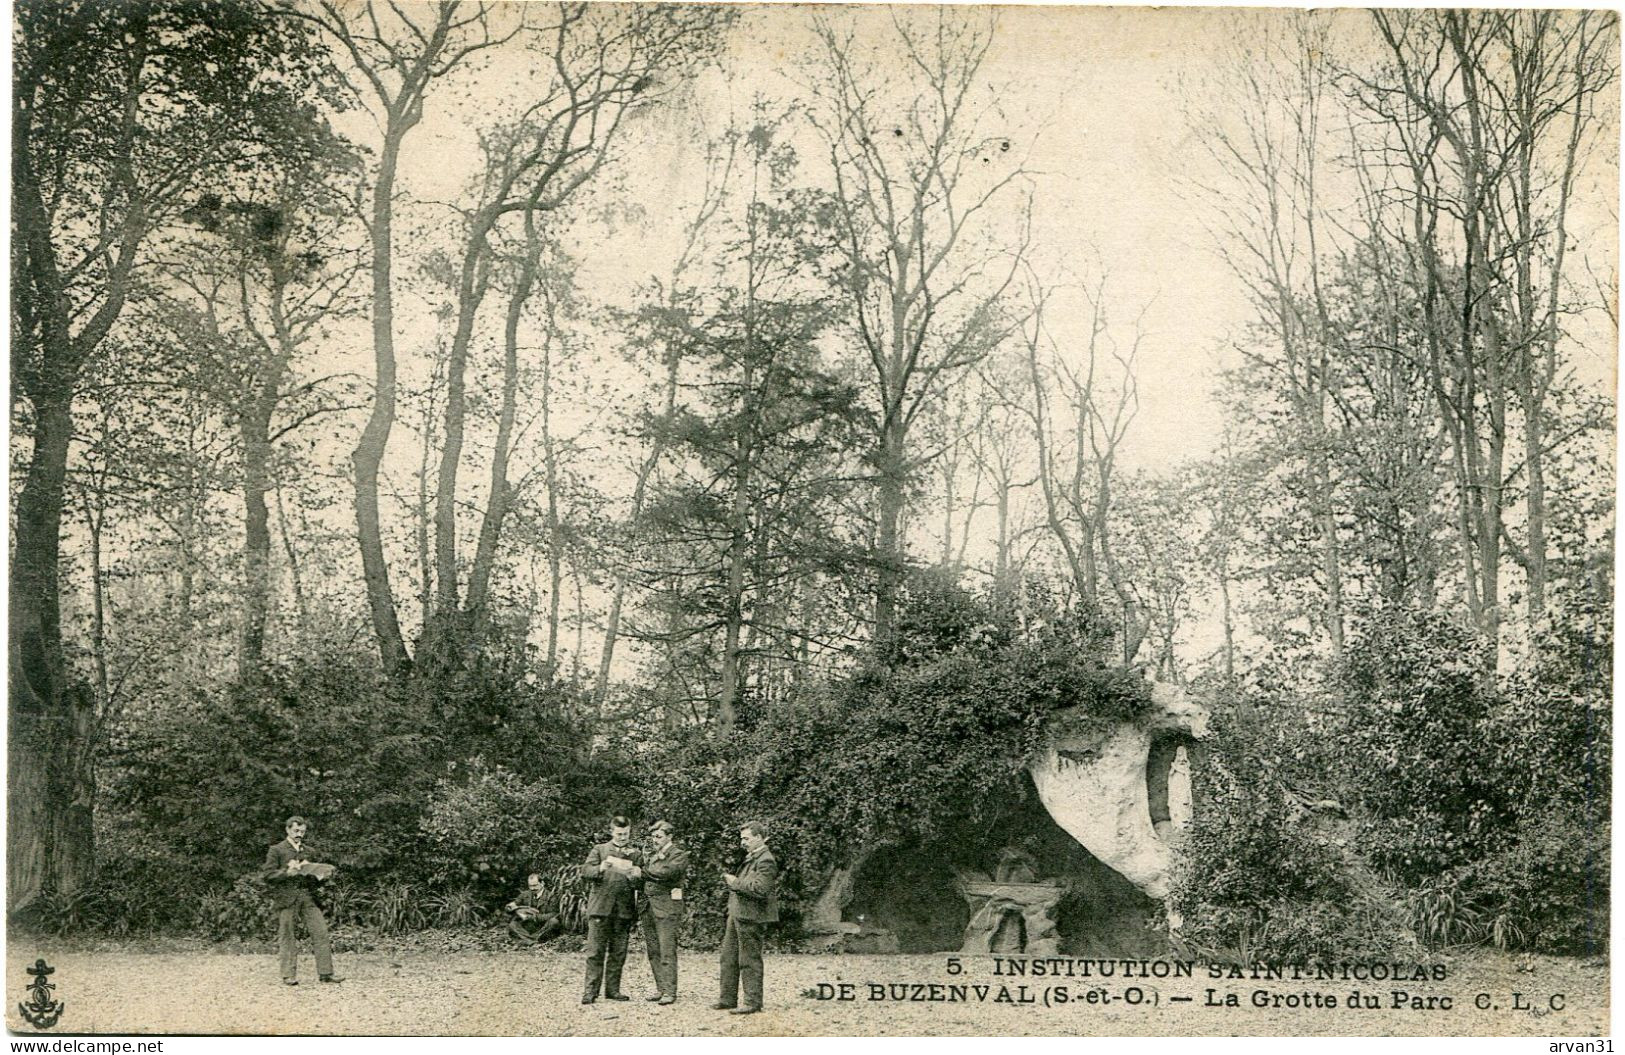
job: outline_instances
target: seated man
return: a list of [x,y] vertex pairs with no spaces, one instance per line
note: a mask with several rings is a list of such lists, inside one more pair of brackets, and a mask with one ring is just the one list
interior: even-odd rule
[[509,930],[514,936],[528,943],[538,944],[552,939],[562,933],[563,927],[557,914],[547,912],[544,900],[545,895],[539,874],[531,874],[527,881],[527,890],[504,907],[516,916],[510,923]]

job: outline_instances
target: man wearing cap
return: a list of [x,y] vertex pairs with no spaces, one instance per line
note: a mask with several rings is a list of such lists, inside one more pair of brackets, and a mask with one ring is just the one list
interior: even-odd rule
[[[768,829],[763,821],[750,821],[740,827],[741,843],[746,852],[745,862],[738,875],[724,874],[724,881],[730,892],[727,921],[720,957],[720,998],[714,1008],[742,1015],[761,1011],[763,1004],[763,970],[762,947],[765,924],[778,921],[777,864],[766,844]],[[744,1000],[739,1004],[741,982]]]
[[582,1004],[592,1004],[597,998],[601,989],[607,999],[620,1001],[630,999],[621,993],[621,978],[632,926],[636,918],[634,884],[642,880],[641,852],[629,843],[631,821],[622,815],[612,818],[610,841],[594,846],[580,870],[581,877],[592,882],[586,913],[588,920],[585,983]]
[[343,977],[334,973],[331,943],[323,914],[313,895],[321,878],[309,873],[308,866],[318,864],[323,855],[305,839],[309,826],[304,817],[292,816],[285,823],[286,839],[269,847],[262,874],[278,914],[278,939],[281,976],[285,985],[297,985],[297,956],[296,921],[302,920],[314,947],[319,980],[324,983],[342,983]]
[[666,1005],[674,1003],[677,995],[677,936],[684,916],[683,883],[688,866],[688,855],[672,838],[673,826],[663,819],[650,827],[650,849],[642,865],[641,929],[657,991],[647,999]]

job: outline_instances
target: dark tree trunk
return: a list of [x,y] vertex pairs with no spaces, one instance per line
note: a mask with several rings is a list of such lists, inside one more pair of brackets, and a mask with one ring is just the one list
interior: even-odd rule
[[60,632],[58,559],[67,457],[72,428],[69,391],[64,384],[49,396],[36,389],[34,448],[16,506],[9,600],[8,904],[12,912],[26,907],[47,887],[68,894],[90,880],[95,866],[90,830],[77,804],[93,798],[93,786],[75,786],[91,777],[79,764],[75,734],[86,727],[93,715],[93,700],[69,686]]
[[242,624],[239,643],[238,672],[240,678],[248,678],[263,662],[266,625],[269,611],[271,538],[267,497],[269,491],[270,417],[277,393],[274,381],[260,392],[256,402],[241,416],[240,431],[243,448],[243,484],[245,509],[243,561],[244,589]]
[[878,454],[879,466],[877,524],[875,542],[877,573],[874,612],[874,638],[878,641],[889,637],[895,618],[896,599],[905,569],[900,527],[906,496],[906,438],[900,422],[884,429]]
[[497,436],[492,457],[488,505],[482,522],[465,602],[477,628],[484,628],[488,615],[486,608],[490,581],[510,500],[507,471],[516,413],[518,385],[518,333],[524,310],[533,289],[540,261],[541,243],[533,218],[527,216],[527,237],[526,248],[509,302],[505,320],[503,374]]
[[112,151],[113,195],[123,199],[122,211],[110,209],[101,217],[117,230],[117,251],[110,250],[99,303],[80,304],[80,330],[73,332],[75,304],[58,256],[52,215],[47,209],[35,166],[35,71],[20,68],[14,86],[12,141],[12,362],[14,391],[25,394],[33,413],[30,460],[15,500],[9,589],[8,700],[8,911],[23,910],[47,888],[70,894],[94,878],[95,860],[91,812],[95,789],[91,756],[96,720],[93,694],[70,684],[61,636],[58,562],[75,389],[83,364],[109,333],[124,306],[137,249],[149,226],[147,188],[137,180],[132,161],[150,41],[145,12],[136,8],[127,24],[119,80],[104,87],[120,92],[118,132],[104,145]]
[[393,188],[404,129],[385,138],[372,208],[372,315],[375,368],[374,404],[352,457],[355,474],[357,533],[370,616],[384,671],[394,677],[404,676],[410,664],[399,623],[382,542],[378,492],[381,466],[395,418],[396,394],[396,367],[393,340],[392,245]]

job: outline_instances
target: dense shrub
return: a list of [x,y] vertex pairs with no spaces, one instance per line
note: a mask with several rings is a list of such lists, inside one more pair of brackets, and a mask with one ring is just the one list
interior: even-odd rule
[[1482,656],[1468,629],[1440,618],[1401,613],[1376,619],[1348,646],[1340,682],[1344,713],[1338,774],[1341,785],[1359,807],[1361,843],[1373,864],[1411,885],[1423,882],[1505,846],[1511,817],[1505,786],[1496,770],[1490,719],[1494,689],[1483,675]]
[[[214,692],[198,687],[145,701],[115,732],[101,811],[104,881],[79,904],[57,908],[58,927],[80,927],[93,916],[105,926],[189,928],[214,937],[265,935],[270,924],[268,895],[257,875],[268,846],[281,838],[284,818],[297,811],[312,820],[312,840],[341,867],[327,894],[353,924],[394,933],[426,925],[461,926],[483,919],[512,897],[530,871],[550,872],[579,859],[605,816],[635,802],[624,766],[613,751],[590,751],[588,735],[571,718],[582,702],[572,689],[526,681],[523,662],[505,660],[402,686],[382,679],[368,659],[331,654],[273,668]],[[123,891],[149,891],[169,911],[149,910]]]
[[[1552,618],[1551,628],[1533,640],[1528,659],[1496,681],[1487,675],[1471,631],[1442,619],[1395,613],[1374,619],[1349,645],[1333,698],[1293,698],[1291,683],[1260,673],[1256,689],[1220,716],[1206,763],[1197,770],[1198,813],[1175,884],[1174,906],[1185,916],[1185,936],[1195,944],[1266,956],[1378,954],[1404,945],[1406,929],[1432,947],[1481,943],[1551,952],[1598,952],[1607,947],[1611,730],[1611,625],[1607,609],[1582,598]],[[1395,926],[1389,905],[1398,905],[1405,926]]]
[[1502,695],[1491,710],[1492,773],[1501,784],[1516,818],[1508,844],[1462,875],[1460,884],[1488,921],[1487,939],[1501,946],[1553,952],[1593,953],[1606,949],[1609,922],[1612,674],[1611,610],[1584,595],[1567,601],[1546,631],[1535,638],[1529,663],[1506,679]]
[[429,880],[438,886],[473,885],[499,895],[516,875],[524,875],[534,860],[553,860],[577,845],[562,834],[568,829],[558,782],[543,778],[527,781],[500,765],[493,766],[477,755],[464,764],[450,763],[448,776],[436,782],[419,825],[426,842],[425,867]]
[[274,933],[275,912],[264,882],[257,870],[239,877],[227,889],[208,892],[198,902],[196,919],[199,930],[208,937],[219,939],[261,938]]
[[[978,846],[991,831],[1009,837],[1032,808],[1024,768],[1059,708],[1076,724],[1122,720],[1146,706],[1146,686],[1136,675],[1107,665],[1110,630],[1091,613],[1028,590],[1020,603],[975,597],[942,579],[922,575],[904,590],[894,631],[841,678],[806,685],[786,704],[744,699],[736,732],[652,730],[644,744],[593,742],[572,716],[586,710],[575,690],[528,681],[522,654],[494,653],[475,666],[399,685],[380,679],[370,661],[337,655],[304,659],[214,691],[198,685],[142,699],[114,732],[97,819],[103,868],[92,887],[39,900],[31,922],[50,933],[131,933],[187,929],[216,938],[268,938],[274,925],[259,866],[289,812],[304,812],[343,870],[325,894],[335,931],[401,934],[428,927],[465,928],[492,920],[534,870],[569,928],[580,928],[585,893],[575,868],[614,812],[672,819],[691,855],[689,943],[707,945],[720,936],[725,896],[719,873],[739,866],[738,823],[754,817],[771,821],[788,933],[835,866]],[[1171,896],[1183,940],[1210,955],[1292,960],[1406,955],[1417,938],[1434,947],[1476,942],[1556,952],[1601,951],[1608,925],[1612,627],[1605,606],[1569,603],[1508,675],[1490,680],[1469,630],[1440,619],[1386,614],[1351,636],[1344,663],[1326,683],[1308,688],[1299,669],[1257,668],[1240,697],[1215,694],[1215,735],[1196,766],[1197,822],[1188,835]]]
[[1178,937],[1203,955],[1219,959],[1279,961],[1345,960],[1389,956],[1414,945],[1390,896],[1351,853],[1349,830],[1331,803],[1313,792],[1315,776],[1330,761],[1326,743],[1307,723],[1281,721],[1276,707],[1266,705],[1262,710],[1223,708],[1215,718],[1212,742],[1199,769],[1197,811],[1176,865],[1170,907],[1182,919]]

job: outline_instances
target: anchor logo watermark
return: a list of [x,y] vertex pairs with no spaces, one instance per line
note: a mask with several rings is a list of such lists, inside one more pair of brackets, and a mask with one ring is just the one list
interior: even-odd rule
[[45,1029],[55,1025],[65,1009],[65,1002],[54,1000],[51,994],[56,987],[46,979],[56,971],[41,957],[26,972],[34,978],[26,987],[31,996],[28,1001],[17,1005],[23,1018],[36,1028]]

